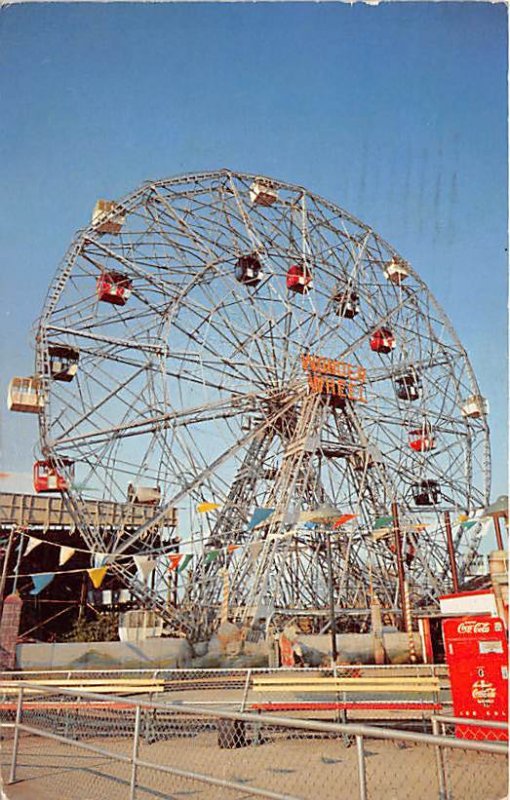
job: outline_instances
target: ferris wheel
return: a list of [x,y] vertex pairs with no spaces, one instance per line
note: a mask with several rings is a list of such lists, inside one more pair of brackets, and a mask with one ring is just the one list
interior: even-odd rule
[[[223,170],[149,182],[120,201],[99,201],[90,225],[76,235],[50,288],[38,328],[36,368],[41,457],[39,464],[41,488],[62,491],[85,540],[98,552],[107,552],[110,566],[144,603],[171,617],[163,590],[170,580],[165,559],[159,557],[159,575],[150,588],[137,577],[129,555],[162,555],[161,526],[167,508],[178,507],[181,550],[194,554],[180,597],[181,613],[211,619],[227,595],[232,617],[250,621],[273,611],[325,607],[328,598],[324,530],[313,522],[315,510],[327,507],[350,517],[349,523],[330,534],[336,603],[342,607],[363,604],[370,589],[391,605],[395,590],[395,553],[379,522],[397,506],[408,556],[408,577],[414,593],[429,601],[449,587],[450,573],[444,530],[444,512],[471,517],[488,502],[490,466],[486,407],[467,356],[444,312],[409,263],[367,226],[342,209],[303,188],[270,178]],[[88,511],[87,498],[146,506],[150,517],[135,530],[106,530]],[[454,539],[459,572],[465,571],[476,550],[479,525],[455,528]],[[252,525],[257,510],[265,510],[266,518]],[[207,514],[196,511],[202,503],[210,503]]]

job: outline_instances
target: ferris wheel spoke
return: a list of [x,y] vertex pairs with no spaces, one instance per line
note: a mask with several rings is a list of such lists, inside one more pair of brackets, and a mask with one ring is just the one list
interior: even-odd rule
[[120,348],[156,354],[157,355],[167,355],[167,345],[159,345],[133,340],[129,340],[112,337],[105,334],[94,333],[90,331],[50,324],[47,326],[47,330],[69,335],[75,337],[78,341],[82,338],[95,341],[106,344],[110,344]]
[[275,411],[268,419],[259,425],[251,432],[237,441],[218,456],[199,473],[195,475],[170,499],[158,510],[150,524],[144,525],[116,551],[116,555],[120,555],[134,541],[144,534],[145,530],[154,525],[165,515],[168,508],[177,503],[196,488],[211,475],[215,473],[216,469],[245,447],[253,438],[279,419],[285,415],[294,402],[293,398]]
[[177,213],[172,205],[168,202],[167,198],[163,196],[159,190],[155,188],[154,194],[165,209],[168,216],[175,221],[180,229],[185,232],[189,238],[208,259],[215,258],[209,246],[204,243],[203,237],[197,235],[195,231],[187,222],[182,215]]
[[[73,437],[68,435],[71,430],[77,427],[78,423],[86,420],[96,412],[99,408],[93,408],[79,420],[74,420],[73,428],[68,428],[55,442],[58,446],[80,443],[90,439],[95,443],[110,439],[113,434],[125,436],[134,435],[143,435],[159,429],[163,426],[170,427],[192,425],[203,423],[221,418],[236,417],[242,413],[244,407],[251,408],[254,396],[249,394],[243,395],[237,392],[235,398],[235,404],[231,398],[218,400],[217,402],[170,412],[166,412],[154,417],[129,420],[122,424],[111,425],[110,427],[91,431],[87,431]],[[110,398],[106,397],[104,403]]]

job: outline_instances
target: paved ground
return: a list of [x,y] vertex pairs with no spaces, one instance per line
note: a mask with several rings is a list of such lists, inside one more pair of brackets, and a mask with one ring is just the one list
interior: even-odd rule
[[[162,774],[153,769],[141,768],[138,774],[137,800],[184,800],[189,797],[198,800],[246,800],[255,796],[249,788],[259,787],[286,797],[310,800],[355,800],[358,796],[358,770],[355,746],[346,746],[343,741],[317,737],[291,738],[279,732],[250,732],[250,744],[236,749],[219,749],[217,731],[201,730],[192,735],[181,733],[153,743],[143,742],[139,754],[142,759],[155,764],[163,764],[183,772],[201,772],[219,779],[238,783],[238,789],[216,787],[194,778]],[[34,736],[23,736],[20,742],[18,783],[6,787],[9,800],[126,800],[129,794],[130,768],[127,764],[59,742]],[[434,749],[420,745],[399,746],[392,742],[369,740],[366,744],[366,768],[369,800],[432,800],[438,796]],[[447,758],[447,772],[452,800],[501,800],[506,792],[506,761],[503,757],[475,753],[453,752]],[[84,737],[83,743],[107,749],[113,754],[128,755],[132,749],[128,737]],[[2,766],[5,777],[10,759],[12,738],[6,738],[2,748]]]

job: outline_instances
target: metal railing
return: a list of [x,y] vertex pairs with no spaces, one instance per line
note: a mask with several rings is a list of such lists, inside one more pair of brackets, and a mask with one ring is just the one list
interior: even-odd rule
[[[464,740],[439,733],[439,726],[474,725],[476,721],[439,716],[433,722],[435,733],[427,734],[356,724],[338,724],[308,719],[294,719],[186,704],[149,702],[25,683],[19,687],[14,722],[4,728],[4,768],[9,766],[8,782],[29,781],[35,796],[50,787],[52,795],[68,799],[144,800],[198,793],[205,799],[265,797],[277,800],[378,800],[387,797],[409,800],[500,800],[506,794],[507,752],[506,743]],[[508,730],[503,723],[489,723],[493,729]]]

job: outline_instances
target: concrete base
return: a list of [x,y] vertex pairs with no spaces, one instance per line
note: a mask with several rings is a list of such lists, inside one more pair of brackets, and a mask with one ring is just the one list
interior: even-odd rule
[[164,668],[186,668],[191,666],[192,652],[187,640],[175,638],[155,638],[136,643],[128,642],[55,643],[27,644],[17,645],[16,652],[18,669],[27,670],[77,669],[82,670]]

